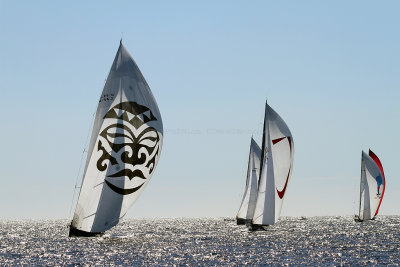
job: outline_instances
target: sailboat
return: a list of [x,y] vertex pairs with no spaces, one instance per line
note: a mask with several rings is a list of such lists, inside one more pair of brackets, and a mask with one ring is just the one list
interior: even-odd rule
[[260,172],[258,187],[258,192],[253,217],[249,226],[249,230],[254,230],[265,229],[268,225],[272,225],[276,223],[280,216],[283,201],[292,171],[294,152],[294,144],[292,135],[288,127],[282,118],[266,103],[265,110],[262,145],[261,151]]
[[247,175],[245,191],[242,200],[239,210],[237,214],[236,219],[238,225],[242,225],[248,223],[250,223],[253,217],[254,213],[258,189],[259,170],[261,157],[261,149],[253,138],[251,138],[250,150],[249,155]]
[[361,169],[360,191],[359,214],[355,216],[355,221],[360,222],[367,220],[374,220],[378,213],[384,195],[386,182],[385,181],[385,177],[382,165],[379,159],[375,154],[370,149],[368,155],[362,150]]
[[146,81],[135,62],[122,43],[122,39],[115,57],[99,101],[93,127],[80,191],[70,229],[69,236],[89,236],[100,235],[118,223],[141,194],[151,178],[159,159],[163,140],[163,126],[159,109],[155,99]]

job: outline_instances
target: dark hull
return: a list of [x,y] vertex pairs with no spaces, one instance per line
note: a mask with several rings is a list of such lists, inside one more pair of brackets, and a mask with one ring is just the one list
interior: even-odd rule
[[77,229],[75,227],[71,226],[70,225],[69,237],[90,237],[101,236],[105,233],[103,232],[88,232]]
[[[354,217],[354,221],[357,222],[362,222],[367,221],[369,220],[364,220],[360,219],[358,215],[355,215]],[[371,220],[375,220],[375,217],[371,218],[373,219],[369,219]]]
[[243,225],[247,224],[251,222],[251,220],[247,220],[242,218],[236,218],[237,225]]
[[258,225],[250,223],[248,224],[246,224],[249,230],[252,231],[267,231],[267,229],[268,225]]

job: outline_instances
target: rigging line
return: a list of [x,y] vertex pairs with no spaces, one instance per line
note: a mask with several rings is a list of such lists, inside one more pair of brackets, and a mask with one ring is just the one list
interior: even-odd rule
[[[254,131],[252,132],[253,136],[259,137],[261,133],[261,137],[263,132],[264,120],[265,112],[263,112],[261,117],[259,121],[258,119],[259,122],[256,127]],[[261,138],[262,140],[262,137]]]
[[78,181],[80,174],[82,164],[85,152],[86,152],[85,148],[82,153],[82,154],[79,167],[78,172],[76,179],[75,186],[74,185],[74,190],[71,203],[70,208],[69,214],[68,218],[71,218],[71,216],[73,204],[75,197],[77,186]]
[[[358,181],[356,180],[355,179],[354,184],[353,195],[356,197],[353,197],[353,210],[354,214],[358,215],[356,214],[358,213],[357,211],[357,206],[356,204],[358,196],[357,187]],[[354,193],[355,191],[355,195]]]
[[[76,191],[77,188],[81,188],[77,186],[79,179],[82,167],[82,164],[85,152],[89,152],[87,150],[90,134],[94,124],[96,112],[98,104],[96,101],[96,105],[94,109],[94,110],[89,127],[85,143],[84,148],[80,162],[80,164],[77,175],[73,193],[71,203],[69,214],[69,217],[67,218],[71,219],[72,215],[72,210],[74,202]],[[103,88],[105,88],[107,81],[108,75],[104,81],[104,85]],[[100,93],[100,99],[101,97],[103,92]],[[83,178],[83,173],[82,175],[82,180]]]
[[259,133],[261,132],[262,134],[263,121],[259,123],[258,122],[258,127],[255,128],[257,129],[252,132],[253,137],[255,136],[259,137]]
[[73,206],[75,197],[76,191],[80,175],[85,152],[87,152],[87,148],[90,134],[94,123],[95,117],[96,112],[94,112],[92,116],[87,135],[84,147],[82,154],[78,171],[75,184],[71,202],[71,204],[68,218],[71,219],[72,211]]

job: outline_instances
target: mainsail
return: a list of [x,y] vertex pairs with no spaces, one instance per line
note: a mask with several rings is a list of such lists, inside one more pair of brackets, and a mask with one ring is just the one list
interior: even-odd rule
[[266,103],[263,134],[259,184],[256,205],[252,221],[252,225],[260,226],[271,225],[277,222],[281,212],[281,208],[292,170],[294,151],[294,145],[293,138],[289,129],[281,117]]
[[381,163],[378,157],[370,150],[368,155],[363,150],[362,153],[361,170],[360,193],[360,205],[358,218],[356,217],[357,221],[369,220],[373,219],[377,216],[383,197],[385,190],[385,178],[383,168]]
[[89,146],[81,188],[72,222],[70,228],[70,235],[91,235],[104,232],[117,224],[140,195],[148,183],[153,173],[159,159],[163,140],[163,127],[160,113],[155,99],[145,79],[134,61],[121,42],[114,60],[99,101]]
[[260,162],[261,154],[261,150],[260,148],[253,138],[251,138],[247,175],[245,191],[239,210],[236,217],[237,224],[245,224],[246,222],[250,222],[253,217],[255,208],[256,201],[258,190],[258,183]]

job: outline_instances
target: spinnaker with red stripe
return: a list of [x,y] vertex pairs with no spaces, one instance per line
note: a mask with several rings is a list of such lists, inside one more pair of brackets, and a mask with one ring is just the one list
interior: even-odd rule
[[379,209],[382,202],[383,197],[385,190],[386,181],[382,165],[379,159],[370,149],[368,155],[362,150],[361,170],[360,191],[359,214],[355,216],[355,221],[373,220],[378,214]]

